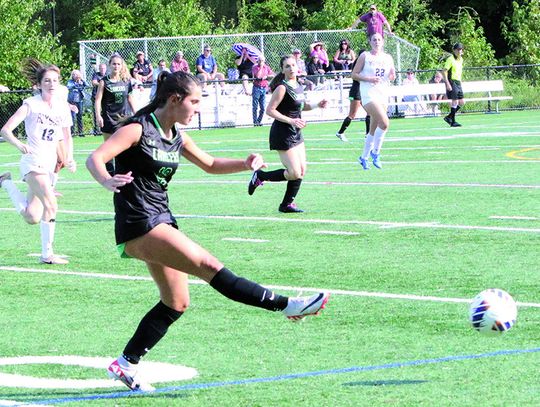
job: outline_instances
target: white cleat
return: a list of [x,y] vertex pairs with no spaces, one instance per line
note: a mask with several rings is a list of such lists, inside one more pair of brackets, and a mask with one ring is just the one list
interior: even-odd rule
[[339,139],[344,142],[348,142],[348,141],[347,137],[343,134],[338,132],[337,134],[336,132],[336,137]]
[[46,257],[48,258],[40,257],[40,263],[44,264],[53,265],[62,265],[69,264],[68,260],[61,257],[54,255],[50,255],[52,256]]
[[324,309],[329,297],[329,293],[321,292],[309,297],[291,297],[289,298],[287,307],[282,311],[286,317],[294,321],[300,320],[309,315],[318,315],[322,309]]
[[117,359],[111,363],[107,370],[107,373],[110,378],[121,381],[124,384],[132,391],[137,391],[150,392],[155,391],[155,388],[150,384],[143,381],[138,377],[137,372],[135,365],[130,364],[126,361],[129,367],[122,367],[120,364],[118,359]]
[[6,172],[0,175],[0,187],[1,189],[2,182],[6,180],[11,180],[12,178],[12,176],[10,172]]

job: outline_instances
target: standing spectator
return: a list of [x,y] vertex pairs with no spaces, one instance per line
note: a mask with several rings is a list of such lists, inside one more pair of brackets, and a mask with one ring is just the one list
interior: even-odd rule
[[349,29],[353,29],[357,27],[360,22],[366,23],[367,38],[371,38],[374,33],[378,33],[384,37],[384,32],[383,27],[386,26],[389,35],[393,35],[390,25],[387,20],[383,13],[377,10],[377,6],[374,4],[372,4],[368,12],[357,19]]
[[179,71],[190,73],[190,70],[189,65],[186,59],[184,59],[184,55],[182,51],[177,51],[170,65],[170,72],[173,73]]
[[212,54],[212,48],[208,45],[204,45],[203,49],[203,53],[198,57],[196,61],[197,77],[201,80],[203,88],[203,96],[206,91],[207,81],[212,80],[220,80],[220,85],[222,90],[222,94],[226,93],[225,92],[225,85],[223,81],[225,78],[223,74],[218,71],[218,65],[216,60]]
[[334,65],[335,70],[339,71],[342,70],[347,70],[351,69],[351,65],[356,58],[356,54],[350,46],[349,41],[343,38],[340,42],[339,47],[335,54],[333,59]]
[[145,56],[144,52],[138,51],[136,55],[136,60],[133,67],[133,74],[134,78],[142,83],[151,83],[153,79],[153,68],[151,63]]
[[170,70],[166,67],[166,63],[165,60],[161,59],[158,63],[158,67],[154,70],[153,77],[152,87],[151,89],[150,96],[151,100],[154,96],[157,88],[157,82],[159,75],[163,72],[169,72],[170,74]]
[[264,114],[266,94],[268,85],[268,78],[274,75],[272,70],[265,62],[265,56],[260,55],[256,64],[252,69],[252,74],[254,79],[252,93],[252,108],[253,122],[255,126],[262,126],[262,119]]
[[352,73],[352,79],[360,82],[361,99],[365,110],[371,116],[370,131],[366,136],[364,149],[359,161],[364,170],[369,170],[369,165],[367,161],[370,154],[375,167],[380,169],[382,165],[379,157],[384,138],[389,126],[389,120],[387,114],[387,108],[388,100],[387,91],[390,81],[395,80],[395,71],[394,62],[392,56],[384,52],[384,39],[380,33],[374,33],[370,39],[371,51],[365,51],[359,56]]
[[[349,126],[351,122],[355,119],[359,109],[362,105],[361,95],[360,90],[360,85],[359,81],[353,79],[352,85],[349,91],[349,98],[350,102],[349,113],[343,122],[339,130],[336,134],[337,138],[344,142],[348,142],[348,140],[344,133]],[[368,113],[365,118],[365,134],[369,134],[370,124],[370,117]],[[353,69],[357,61],[356,59],[352,64],[351,69]],[[365,50],[362,50],[358,53],[362,54]]]
[[256,62],[256,60],[249,55],[247,48],[242,48],[242,53],[235,59],[235,63],[239,72],[239,76],[242,80],[243,91],[247,95],[252,95],[248,88],[248,83],[247,79],[253,78],[253,74],[252,70]]
[[87,86],[86,82],[82,78],[81,72],[78,70],[73,70],[71,74],[71,79],[67,81],[68,95],[68,103],[77,107],[77,112],[72,111],[72,116],[73,126],[71,130],[73,135],[75,133],[75,121],[77,124],[77,134],[82,137],[84,136],[83,129],[83,111],[84,91]]
[[[6,190],[18,213],[30,224],[40,224],[41,248],[40,262],[46,264],[68,264],[67,260],[54,254],[53,247],[56,226],[57,202],[50,179],[58,162],[62,165],[66,164],[70,170],[75,171],[72,151],[65,151],[63,139],[71,136],[70,129],[72,122],[70,111],[65,96],[61,98],[56,94],[59,88],[60,72],[59,68],[53,65],[44,65],[34,59],[27,59],[24,68],[24,74],[32,84],[37,84],[38,94],[24,100],[22,105],[8,120],[0,131],[0,135],[22,153],[20,164],[21,176],[28,186],[27,197],[23,196],[11,179],[9,172],[0,175],[0,187]],[[13,132],[24,121],[27,139],[25,143],[16,138]]]
[[257,187],[261,186],[264,181],[279,182],[288,180],[286,191],[278,210],[284,213],[296,213],[304,212],[295,205],[294,200],[299,190],[307,168],[305,144],[301,131],[307,124],[301,117],[301,111],[327,107],[327,103],[324,99],[317,103],[306,103],[303,87],[297,82],[297,71],[296,60],[291,54],[281,58],[280,64],[281,72],[274,77],[270,84],[270,88],[273,93],[265,113],[274,119],[270,131],[270,150],[277,150],[284,168],[272,171],[264,171],[260,169],[254,172],[248,186],[248,194],[252,195]]
[[296,65],[298,70],[297,77],[297,82],[304,86],[305,90],[310,91],[312,90],[314,86],[313,82],[307,79],[307,70],[306,65],[304,61],[301,57],[302,53],[300,49],[294,49],[292,53],[293,56],[296,60]]
[[310,58],[317,56],[319,60],[322,65],[325,72],[332,71],[334,70],[334,66],[330,61],[326,50],[323,42],[315,42],[310,45]]
[[[107,63],[100,63],[98,67],[98,71],[94,72],[91,80],[92,86],[92,109],[94,109],[95,103],[95,98],[99,83],[105,76],[107,71]],[[101,131],[98,125],[97,126],[95,111],[93,115],[93,122],[94,128],[93,132],[95,136],[101,134]]]
[[[120,55],[115,53],[109,58],[109,69],[110,73],[99,82],[95,103],[95,112],[96,120],[103,134],[105,141],[116,131],[131,112],[135,112],[134,102],[131,94],[133,90],[130,75],[124,59]],[[107,163],[107,169],[112,175],[114,172],[114,162],[112,161]]]
[[[444,84],[444,79],[443,75],[440,71],[436,71],[432,78],[429,81],[430,84],[435,84],[443,82]],[[446,94],[442,93],[440,94],[431,94],[430,96],[430,100],[433,101],[440,100],[444,100]],[[439,107],[437,103],[431,103],[432,107],[433,114],[435,115],[439,115],[440,111]]]
[[449,115],[445,116],[444,119],[451,127],[459,127],[462,125],[455,121],[455,116],[459,109],[464,105],[463,94],[461,85],[463,62],[463,45],[459,42],[453,45],[453,51],[452,56],[448,57],[444,65],[443,75],[446,86],[447,94],[447,98],[451,100],[451,109]]
[[[167,187],[178,167],[181,156],[210,174],[226,174],[257,169],[265,165],[260,154],[251,154],[245,159],[232,159],[213,157],[198,147],[190,136],[179,127],[187,126],[198,112],[202,95],[198,80],[191,74],[177,72],[173,74],[164,73],[159,77],[156,97],[87,158],[87,166],[92,175],[103,187],[114,193],[116,243],[123,257],[132,257],[144,262],[159,291],[160,301],[144,316],[119,357],[110,364],[107,374],[123,383],[131,390],[152,391],[154,387],[137,376],[139,362],[165,335],[173,323],[179,319],[189,306],[189,292],[188,275],[199,278],[225,297],[243,304],[275,312],[279,311],[293,321],[319,313],[328,300],[329,294],[321,291],[309,297],[285,297],[244,278],[239,277],[223,265],[219,260],[180,231],[168,203]],[[105,162],[117,156],[119,173],[111,177],[106,171]]]

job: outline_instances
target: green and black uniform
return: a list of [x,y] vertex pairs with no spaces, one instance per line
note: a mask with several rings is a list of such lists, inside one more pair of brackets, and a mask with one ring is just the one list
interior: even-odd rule
[[462,75],[463,62],[463,58],[456,59],[455,55],[451,55],[445,62],[444,68],[447,72],[447,77],[453,90],[447,91],[447,95],[448,99],[455,100],[463,99],[463,94],[461,85]]
[[122,121],[129,115],[128,95],[132,92],[131,80],[123,81],[112,81],[108,75],[103,78],[104,85],[103,94],[101,102],[101,115],[103,119],[103,126],[101,129],[102,132],[110,134],[114,133],[120,126]]
[[116,172],[120,174],[132,172],[133,181],[120,188],[120,193],[114,194],[115,218],[115,230],[116,242],[120,249],[123,249],[123,244],[145,234],[161,223],[165,223],[177,227],[176,222],[169,208],[169,201],[167,191],[168,184],[178,167],[183,145],[181,134],[177,128],[173,128],[173,138],[169,140],[162,136],[163,132],[155,116],[151,114],[132,118],[125,124],[138,123],[142,126],[142,134],[138,144],[124,151],[116,157]]

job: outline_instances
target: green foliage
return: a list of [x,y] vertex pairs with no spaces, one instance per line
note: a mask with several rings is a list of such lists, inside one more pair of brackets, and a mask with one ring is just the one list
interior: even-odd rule
[[13,89],[29,87],[29,82],[20,74],[20,62],[26,57],[34,57],[43,62],[54,63],[61,67],[65,66],[63,55],[63,48],[59,46],[58,38],[54,37],[43,29],[44,23],[37,15],[48,8],[44,0],[32,0],[22,1],[0,0],[0,6],[3,21],[0,25],[0,56],[0,83]]
[[501,26],[503,35],[513,49],[506,59],[508,63],[519,64],[535,64],[540,63],[540,38],[538,34],[538,28],[540,25],[540,3],[536,0],[526,0],[518,2],[516,1],[512,2],[513,10],[512,15],[505,18]]
[[465,51],[464,57],[468,66],[487,66],[496,64],[495,54],[491,45],[486,40],[479,16],[474,9],[467,7],[460,7],[457,15],[449,20],[447,25],[450,35],[450,39],[449,50],[452,43],[459,42],[464,43]]
[[83,15],[82,24],[83,36],[87,39],[95,39],[128,38],[132,36],[135,24],[133,16],[129,9],[123,7],[115,0],[106,0],[102,3],[97,5],[89,12]]
[[351,0],[324,0],[322,9],[320,11],[314,12],[306,16],[305,21],[305,30],[312,30],[344,29],[352,25],[356,18],[358,17],[353,10],[360,10],[365,1]]
[[269,1],[259,2],[251,4],[243,1],[238,11],[238,25],[237,30],[244,33],[255,32],[275,32],[286,31],[291,28],[293,20],[298,17],[301,12],[295,3],[285,0],[267,0]]

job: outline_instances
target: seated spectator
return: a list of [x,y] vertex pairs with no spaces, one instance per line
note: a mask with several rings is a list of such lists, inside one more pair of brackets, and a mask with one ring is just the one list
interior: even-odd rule
[[313,89],[314,85],[313,82],[307,79],[307,74],[306,65],[304,61],[301,57],[302,53],[300,49],[295,49],[292,54],[296,61],[297,66],[298,70],[297,77],[297,82],[304,86],[305,90],[309,91]]
[[150,94],[150,98],[153,98],[157,89],[157,79],[162,72],[172,72],[166,67],[166,63],[165,60],[161,59],[158,63],[158,67],[154,70],[153,76],[153,80],[151,89]]
[[223,74],[218,71],[218,66],[216,60],[211,53],[212,51],[210,46],[205,45],[203,49],[203,53],[197,58],[196,63],[197,77],[201,80],[203,93],[204,95],[206,92],[206,82],[210,80],[220,80],[220,85],[222,90],[222,94],[226,93],[225,92],[225,85],[223,81],[225,78]]
[[252,74],[254,79],[253,83],[252,102],[252,114],[254,126],[262,126],[261,122],[265,111],[265,101],[268,85],[268,79],[274,76],[274,72],[272,70],[265,62],[265,57],[261,55],[258,59],[257,64],[252,67]]
[[310,61],[307,65],[307,69],[308,77],[316,86],[322,84],[324,81],[324,77],[325,71],[323,63],[319,59],[318,55],[314,54]]
[[[437,71],[429,81],[429,83],[444,83],[444,81],[443,74],[439,71]],[[445,92],[440,94],[434,94],[430,95],[430,100],[434,101],[437,100],[444,100],[446,95],[445,96]],[[439,115],[440,111],[439,107],[437,103],[432,103],[432,111],[434,115]]]
[[153,79],[153,68],[151,62],[147,59],[145,59],[145,55],[142,51],[138,51],[136,55],[136,60],[133,67],[133,77],[137,80],[144,84],[146,82],[150,83]]
[[316,55],[322,65],[325,72],[331,71],[335,70],[334,69],[333,63],[330,62],[328,55],[323,42],[315,42],[310,45],[310,58],[312,58]]
[[335,54],[333,59],[335,71],[350,70],[353,62],[356,58],[355,52],[350,47],[348,40],[344,39],[340,41],[339,47]]
[[170,72],[175,73],[173,72],[181,71],[185,72],[190,73],[190,70],[188,62],[184,59],[184,55],[182,51],[177,51],[170,65]]
[[78,70],[73,70],[71,74],[71,79],[67,81],[68,96],[67,100],[69,104],[76,106],[77,111],[72,111],[72,120],[73,124],[71,130],[72,134],[75,134],[75,123],[77,123],[77,133],[79,136],[83,136],[83,109],[84,91],[87,86],[86,82],[82,78],[82,73]]
[[[415,72],[410,68],[407,72],[406,77],[401,84],[406,85],[419,85],[419,82],[415,75]],[[414,114],[425,113],[425,107],[420,103],[415,103],[412,105],[407,105],[407,109]],[[420,97],[417,95],[407,95],[403,97],[403,101],[408,102],[420,102]]]
[[247,79],[254,77],[252,71],[257,59],[252,58],[249,54],[247,48],[243,48],[241,54],[235,59],[235,63],[239,72],[239,76],[242,80],[242,84],[245,95],[252,95],[248,88],[248,83]]

